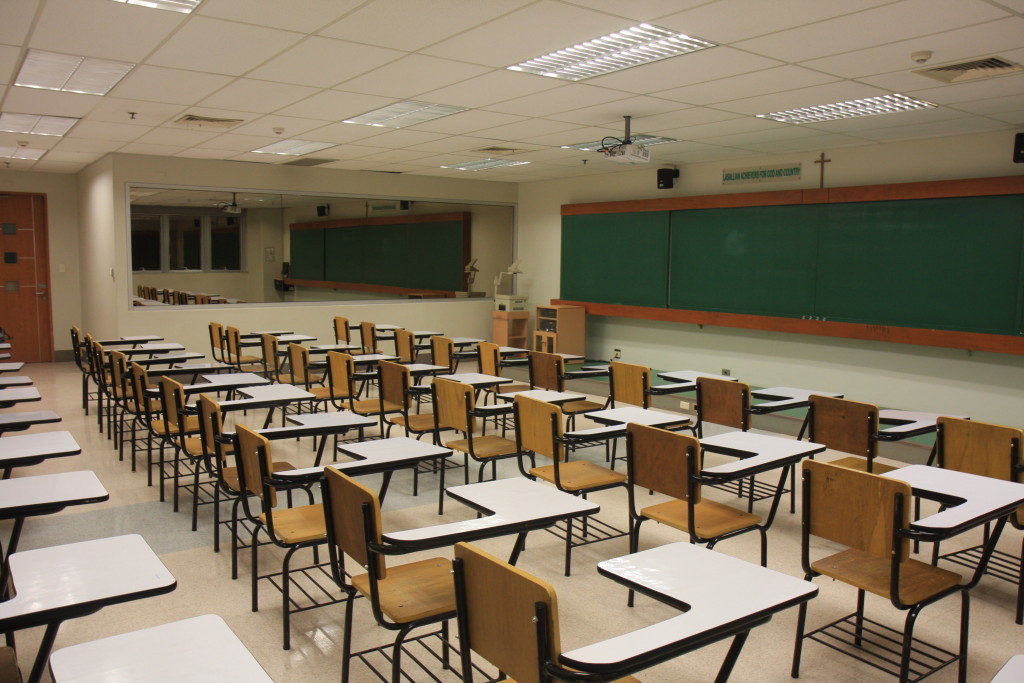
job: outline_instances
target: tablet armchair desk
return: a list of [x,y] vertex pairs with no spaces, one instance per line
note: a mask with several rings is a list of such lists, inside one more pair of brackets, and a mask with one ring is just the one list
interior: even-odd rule
[[3,479],[8,479],[14,467],[27,466],[38,464],[49,458],[70,456],[80,454],[82,450],[69,431],[55,431],[13,436],[0,439],[0,468],[4,468]]

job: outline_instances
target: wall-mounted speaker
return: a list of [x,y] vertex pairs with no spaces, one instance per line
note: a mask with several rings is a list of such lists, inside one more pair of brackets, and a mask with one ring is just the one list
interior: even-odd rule
[[1013,155],[1013,163],[1024,163],[1024,132],[1015,134],[1015,139]]
[[330,207],[327,203],[323,205],[316,206],[316,212],[318,217],[326,217],[330,215]]
[[657,185],[658,189],[672,189],[674,186],[674,180],[678,178],[680,173],[678,169],[668,169],[665,168],[657,170]]

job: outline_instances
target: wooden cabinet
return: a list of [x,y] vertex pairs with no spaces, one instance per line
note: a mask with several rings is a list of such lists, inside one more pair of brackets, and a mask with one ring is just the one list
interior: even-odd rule
[[492,341],[500,346],[505,346],[528,349],[528,341],[529,311],[500,311],[496,310],[491,312],[492,318]]
[[564,353],[585,355],[585,310],[582,306],[549,305],[537,307],[534,337],[534,350],[552,353]]

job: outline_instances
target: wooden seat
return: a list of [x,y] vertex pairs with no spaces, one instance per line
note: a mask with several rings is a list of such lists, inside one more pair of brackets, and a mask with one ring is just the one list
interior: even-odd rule
[[[561,646],[556,592],[549,583],[490,555],[470,544],[460,543],[455,546],[453,566],[456,588],[459,631],[462,647],[462,680],[466,683],[473,683],[475,672],[470,653],[475,653],[487,661],[514,683],[545,683],[551,680],[588,680],[578,672],[560,666]],[[614,670],[602,673],[598,680],[611,681],[615,675]],[[637,679],[629,676],[613,679],[617,683],[636,683]]]
[[[559,406],[520,395],[514,401],[517,450],[519,454],[519,468],[523,475],[534,480],[538,478],[556,485],[559,490],[586,498],[589,493],[626,485],[626,475],[587,461],[569,461],[567,444],[563,437],[563,413]],[[581,541],[575,541],[573,535],[573,520],[566,520],[565,576],[571,575],[571,547],[628,535],[628,531],[622,531],[594,517],[589,517],[582,522]],[[534,455],[540,455],[551,459],[553,464],[539,467],[533,466],[527,471],[523,463],[524,456],[530,457],[532,463]]]
[[[937,421],[936,450],[938,467],[1009,481],[1024,481],[1024,433],[1021,429],[950,417],[940,417]],[[1017,584],[1015,620],[1018,625],[1024,622],[1024,542],[1019,555],[995,549],[986,571],[987,575]],[[983,544],[940,555],[939,543],[933,546],[933,564],[940,558],[958,565],[974,568],[982,556]],[[1008,519],[1017,530],[1024,530],[1024,506]],[[990,531],[987,525],[984,533],[987,539]]]
[[883,474],[898,468],[892,466],[876,463],[879,408],[875,405],[813,394],[809,400],[809,440],[824,445],[830,449],[852,454],[856,456],[831,461],[836,465],[877,474]]
[[[487,463],[492,464],[492,478],[496,478],[497,460],[519,456],[518,446],[514,441],[494,435],[477,435],[477,419],[480,415],[476,408],[477,402],[476,392],[471,385],[439,378],[431,384],[437,433],[436,440],[437,444],[465,454],[467,458],[465,476],[465,482],[469,484],[469,464],[471,460],[479,464],[477,481],[482,481]],[[441,440],[440,433],[445,430],[456,430],[462,437],[452,440]]]
[[[258,611],[259,581],[263,579],[282,592],[283,632],[283,649],[290,649],[290,613],[340,603],[341,599],[325,592],[326,598],[318,599],[298,580],[303,578],[317,582],[329,577],[328,563],[319,561],[319,556],[314,552],[311,563],[292,567],[293,556],[300,550],[324,545],[327,541],[323,506],[313,503],[309,493],[309,505],[278,507],[278,493],[283,490],[301,488],[305,486],[273,477],[275,470],[269,439],[242,425],[236,427],[236,460],[244,493],[241,497],[241,505],[246,517],[253,526],[250,540],[252,611]],[[281,572],[259,573],[259,553],[261,532],[276,546],[285,550]],[[301,591],[314,604],[300,607],[292,598],[293,588]],[[258,509],[253,505],[256,500],[259,504]]]
[[[343,683],[350,681],[350,661],[371,652],[386,650],[387,646],[352,653],[353,610],[357,594],[365,597],[378,624],[383,628],[397,632],[390,654],[392,665],[391,681],[400,681],[402,676],[402,648],[414,628],[440,623],[440,631],[415,637],[423,645],[430,636],[441,635],[443,656],[447,660],[449,648],[447,621],[455,615],[455,599],[450,560],[436,556],[400,566],[388,566],[383,555],[374,551],[374,544],[382,542],[382,521],[378,496],[360,483],[328,466],[322,486],[322,494],[327,523],[328,546],[333,578],[346,594],[342,675]],[[347,578],[345,555],[367,571]],[[410,680],[417,679],[406,672]]]
[[[807,603],[801,603],[791,676],[798,677],[804,639],[816,640],[899,677],[900,681],[917,680],[955,661],[959,661],[960,681],[966,680],[966,667],[970,584],[962,585],[958,574],[909,558],[909,532],[911,488],[907,483],[829,463],[805,461],[803,465],[803,518],[802,563],[807,581],[821,574],[855,587],[858,594],[856,612],[837,621],[806,633]],[[958,592],[961,596],[961,612],[959,653],[947,652],[914,640],[913,633],[917,618],[923,607]],[[884,627],[864,615],[864,592],[869,592],[889,600],[895,608],[907,611],[902,634],[879,633]],[[812,536],[845,547],[824,557],[811,560]],[[940,653],[926,660],[911,654],[914,646]],[[900,648],[893,644],[897,637],[903,640]]]
[[[696,437],[636,424],[628,424],[627,429],[627,459],[629,501],[631,521],[630,552],[638,552],[641,523],[649,519],[659,522],[688,533],[690,542],[706,544],[710,550],[721,540],[752,531],[759,531],[761,547],[761,566],[767,566],[767,524],[758,516],[702,497],[702,449]],[[655,491],[674,499],[638,509],[638,504],[645,491]]]

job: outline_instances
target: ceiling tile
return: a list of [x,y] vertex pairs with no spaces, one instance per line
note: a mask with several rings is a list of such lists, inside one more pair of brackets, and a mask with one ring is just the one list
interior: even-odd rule
[[928,109],[864,117],[858,117],[808,124],[800,124],[804,127],[825,131],[860,135],[864,131],[880,128],[929,124],[934,122],[951,120],[955,119],[966,120],[970,115],[964,112],[944,107]]
[[545,135],[539,135],[529,139],[533,144],[547,145],[558,148],[564,145],[570,145],[598,141],[609,136],[621,136],[623,128],[619,125],[616,130],[609,127],[584,127],[575,128],[561,132]]
[[403,50],[415,51],[432,44],[460,34],[474,27],[528,4],[530,0],[418,0],[412,3],[402,0],[377,0],[364,6],[320,32],[324,35]]
[[627,95],[619,91],[576,83],[572,83],[557,89],[525,96],[483,107],[488,110],[527,116],[546,116],[577,109],[581,107],[605,103],[623,99]]
[[304,138],[315,141],[345,143],[374,137],[381,134],[386,129],[356,124],[335,123],[303,133]]
[[135,143],[184,147],[190,147],[203,144],[217,135],[217,133],[192,130],[161,127],[152,130],[137,139]]
[[436,140],[411,146],[414,149],[426,151],[433,153],[444,153],[463,152],[469,150],[490,146],[500,146],[503,144],[501,140],[486,138],[463,136],[451,136]]
[[146,61],[150,64],[228,75],[241,75],[261,64],[271,56],[283,51],[303,38],[301,34],[201,17],[191,17],[187,23],[166,42]]
[[743,73],[765,69],[780,65],[778,61],[725,46],[719,46],[658,61],[586,80],[588,84],[618,89],[623,91],[644,94],[732,76]]
[[959,110],[980,114],[997,114],[1011,112],[1024,112],[1024,91],[1019,94],[963,102],[959,102],[951,106]]
[[178,117],[185,109],[180,105],[155,103],[149,102],[109,97],[103,97],[88,115],[87,120],[117,123],[130,123],[134,125],[155,126],[163,124]]
[[362,4],[366,0],[304,0],[300,2],[282,2],[278,0],[204,0],[196,10],[197,15],[229,20],[244,18],[245,23],[306,33],[310,33],[335,21],[341,16]]
[[[669,137],[676,137],[665,132],[687,126],[691,126],[738,118],[740,114],[705,108],[690,108],[650,117],[640,117],[633,120],[631,128],[633,132],[646,134],[665,135]],[[623,124],[616,127],[620,131],[624,129]]]
[[[443,134],[409,129],[393,130],[384,129],[387,131],[373,137],[370,144],[381,147],[392,149],[404,147],[409,145],[426,143],[447,137],[449,137]],[[359,125],[357,124],[342,124],[345,125]]]
[[228,108],[251,112],[268,113],[287,106],[316,93],[316,88],[243,78],[236,80],[200,102],[203,107]]
[[465,107],[476,108],[511,99],[554,89],[564,86],[565,81],[529,74],[512,72],[504,69],[470,79],[461,83],[425,93],[421,97],[427,101]]
[[565,0],[569,3],[593,10],[597,10],[630,19],[637,22],[658,23],[654,20],[680,12],[684,8],[706,4],[708,0],[631,0],[627,3],[620,0]]
[[33,21],[39,8],[40,0],[20,0],[16,3],[5,3],[3,15],[3,21],[0,21],[0,43],[11,45],[20,45],[25,44]]
[[502,113],[471,109],[466,111],[432,120],[409,127],[411,129],[450,134],[469,133],[487,128],[508,124],[524,120],[525,117]]
[[494,67],[504,67],[626,28],[630,24],[619,18],[550,0],[539,1],[473,29],[462,31],[450,38],[422,50],[426,54],[490,65]]
[[233,151],[218,149],[211,149],[203,147],[194,147],[177,153],[175,156],[181,157],[203,159],[226,159],[235,154]]
[[74,126],[65,137],[70,138],[89,138],[114,141],[132,141],[140,137],[150,129],[146,126],[134,125],[121,123],[95,122],[83,120]]
[[85,162],[74,162],[52,161],[45,158],[33,164],[32,170],[36,172],[61,173],[76,173],[86,167],[89,164]]
[[55,147],[61,142],[62,138],[55,136],[48,136],[20,133],[0,132],[0,146],[19,146],[19,142],[27,142],[26,147],[37,149],[50,149]]
[[978,0],[904,0],[846,16],[780,32],[738,43],[736,47],[786,61],[795,62],[862,49],[871,46],[923,36],[1004,17],[1009,14],[995,6]]
[[55,149],[64,152],[76,152],[96,154],[107,154],[115,151],[125,144],[123,141],[103,140],[91,138],[70,138],[66,137],[61,139]]
[[230,83],[233,79],[229,76],[146,65],[139,65],[111,91],[110,95],[124,98],[189,105],[197,102]]
[[395,102],[394,98],[390,98],[337,91],[322,91],[292,105],[279,109],[274,113],[282,115],[324,120],[339,121],[386,106]]
[[972,117],[960,120],[953,120],[937,121],[933,123],[904,126],[896,126],[889,128],[877,128],[860,133],[864,138],[881,141],[886,140],[916,139],[955,134],[962,134],[1007,128],[1009,124],[981,117]]
[[398,51],[321,37],[311,36],[253,71],[250,76],[267,80],[326,88],[331,87],[401,57],[403,53]]
[[161,11],[104,0],[47,0],[28,45],[33,48],[62,53],[137,63],[145,58],[151,51],[187,20],[187,16],[177,12]]
[[414,99],[422,93],[434,90],[490,72],[492,68],[421,55],[409,55],[344,82],[338,86],[342,90],[406,99]]
[[266,115],[231,129],[233,133],[255,135],[280,135],[273,129],[283,128],[281,135],[287,138],[294,138],[312,130],[328,125],[333,122],[329,121],[275,115]]
[[623,116],[630,115],[636,120],[646,117],[653,117],[683,110],[687,107],[676,102],[658,98],[639,96],[635,96],[551,115],[550,118],[582,125],[599,126],[619,126],[623,124]]
[[655,96],[695,105],[704,105],[816,85],[836,81],[836,77],[793,65],[784,65],[691,85],[656,92]]
[[746,133],[751,131],[764,130],[771,130],[780,125],[778,122],[752,117],[741,117],[733,119],[666,130],[665,135],[681,140],[703,140],[726,135]]
[[182,146],[177,146],[153,144],[145,144],[137,142],[127,144],[119,150],[120,153],[137,154],[160,156],[172,156],[186,148]]
[[[930,89],[926,91],[928,101],[938,104],[965,102],[973,100],[1012,95],[1024,92],[1024,72],[987,79],[980,79],[961,83],[949,84],[937,89]],[[913,91],[904,94],[913,96]]]
[[847,101],[886,94],[886,92],[875,87],[849,81],[841,81],[811,87],[716,104],[716,108],[743,114],[753,115]]
[[574,124],[538,118],[535,118],[478,131],[481,135],[502,140],[514,141],[544,135],[559,133],[577,129],[579,127]]
[[104,155],[100,153],[87,152],[65,151],[55,150],[47,153],[43,160],[50,162],[64,162],[81,164],[83,165],[91,163],[101,158]]
[[14,86],[9,88],[3,103],[4,110],[15,112],[57,116],[80,117],[85,116],[100,102],[101,98],[94,95],[68,93]]
[[202,146],[207,149],[221,149],[242,152],[246,152],[263,147],[275,141],[275,138],[268,136],[241,135],[232,133],[224,133],[204,143]]
[[17,47],[6,45],[0,45],[0,84],[13,84],[21,55],[21,50]]

